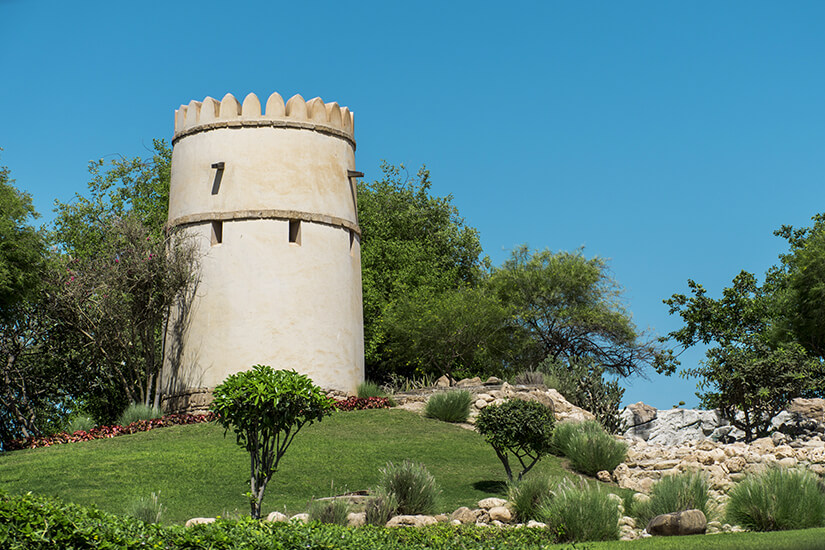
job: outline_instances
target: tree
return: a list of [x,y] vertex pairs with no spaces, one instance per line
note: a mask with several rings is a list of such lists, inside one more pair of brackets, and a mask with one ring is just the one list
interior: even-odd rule
[[235,432],[238,445],[245,448],[251,459],[250,501],[252,518],[258,519],[261,515],[261,507],[266,487],[284,455],[297,434],[304,425],[319,421],[332,412],[332,403],[310,379],[293,371],[275,370],[268,366],[256,365],[250,370],[231,375],[214,390],[212,409],[218,416],[218,421],[227,431],[231,429]]
[[434,197],[430,195],[431,184],[429,172],[423,166],[413,178],[405,177],[403,165],[396,167],[383,163],[383,178],[370,183],[360,183],[358,189],[359,222],[362,232],[361,250],[366,368],[369,375],[378,378],[393,371],[392,353],[388,350],[386,317],[396,301],[411,293],[427,291],[436,294],[444,290],[476,285],[482,275],[486,260],[480,259],[481,247],[477,231],[465,225],[456,208],[451,204],[452,196]]
[[[77,352],[96,375],[106,381],[103,392],[106,403],[124,401],[158,406],[160,401],[160,384],[164,335],[164,323],[168,318],[170,308],[182,293],[194,285],[196,277],[197,256],[194,243],[179,236],[168,236],[151,232],[132,211],[119,218],[109,218],[107,227],[101,227],[96,244],[97,254],[64,259],[65,269],[58,273],[54,286],[59,290],[52,294],[51,303],[55,319],[77,336],[81,347]],[[114,416],[120,412],[114,408],[106,413]]]
[[522,468],[517,477],[518,482],[544,456],[552,451],[552,440],[555,417],[553,410],[536,401],[525,401],[511,398],[500,405],[489,405],[481,410],[475,422],[476,429],[491,445],[504,467],[509,480],[513,482],[513,474],[509,459],[509,453],[516,457]]
[[485,371],[486,358],[499,350],[494,349],[507,322],[506,311],[495,298],[483,290],[465,287],[433,293],[427,289],[402,297],[391,306],[385,316],[387,352],[397,365],[394,370],[408,372],[413,369],[448,376],[452,381],[454,372],[458,369],[464,374],[469,374],[475,370]]
[[706,359],[698,367],[683,369],[682,375],[699,377],[700,398],[703,406],[720,410],[734,425],[743,430],[747,441],[768,434],[771,418],[787,406],[788,402],[795,397],[816,395],[821,392],[823,377],[821,362],[811,358],[799,344],[791,339],[777,337],[780,333],[775,330],[777,303],[781,298],[780,271],[775,270],[761,286],[753,274],[743,271],[734,278],[730,287],[724,289],[720,299],[709,298],[703,286],[692,280],[687,281],[692,297],[676,294],[664,301],[670,308],[670,313],[680,315],[685,325],[667,336],[685,348],[700,344],[716,344],[706,351]]
[[542,355],[557,363],[588,360],[608,372],[623,376],[642,372],[646,366],[652,366],[661,371],[673,370],[672,355],[653,339],[647,339],[635,327],[621,300],[622,290],[609,274],[606,262],[600,258],[586,259],[580,251],[574,253],[542,251],[532,252],[524,245],[514,250],[511,258],[493,272],[490,283],[503,303],[512,307],[520,327],[530,335],[533,344],[541,349]]

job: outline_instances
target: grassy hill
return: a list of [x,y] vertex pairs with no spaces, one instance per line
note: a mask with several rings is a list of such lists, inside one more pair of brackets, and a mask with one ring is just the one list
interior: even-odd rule
[[[56,496],[80,504],[93,504],[115,514],[122,514],[134,499],[159,491],[166,509],[165,522],[181,522],[196,516],[248,514],[249,459],[233,438],[214,423],[172,427],[108,439],[0,454],[0,489],[10,493],[27,492]],[[267,488],[263,511],[281,510],[290,513],[305,511],[310,498],[369,488],[377,481],[378,469],[388,462],[408,458],[426,465],[443,490],[439,508],[449,512],[462,505],[473,506],[478,499],[505,494],[506,474],[491,448],[477,433],[401,410],[373,410],[341,413],[302,430],[283,459],[281,467]],[[550,456],[539,463],[530,475],[575,476],[562,468],[559,458]]]

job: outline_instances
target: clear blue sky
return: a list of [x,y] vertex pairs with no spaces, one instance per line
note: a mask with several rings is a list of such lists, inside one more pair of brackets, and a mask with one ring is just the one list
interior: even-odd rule
[[[477,2],[41,2],[0,0],[0,158],[48,222],[54,199],[66,201],[87,187],[86,162],[109,155],[144,155],[153,138],[172,138],[174,109],[192,99],[247,93],[316,96],[348,106],[355,112],[358,168],[370,178],[378,176],[381,159],[407,165],[412,173],[424,162],[431,169],[436,195],[451,194],[465,220],[480,231],[485,252],[499,265],[519,243],[558,251],[585,247],[585,254],[609,258],[614,276],[626,289],[627,304],[637,325],[662,334],[679,326],[661,301],[675,292],[685,292],[688,277],[703,283],[715,296],[742,268],[763,274],[785,247],[771,232],[782,224],[806,225],[825,205],[825,2]],[[650,380],[627,380],[626,400],[667,408],[681,400],[695,406],[695,381],[651,375]],[[684,365],[694,365],[703,355],[695,350],[682,355]]]

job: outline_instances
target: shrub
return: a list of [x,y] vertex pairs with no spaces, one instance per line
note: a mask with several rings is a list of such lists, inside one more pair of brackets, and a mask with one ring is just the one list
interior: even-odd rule
[[618,501],[611,498],[597,487],[589,487],[584,484],[577,488],[565,480],[554,493],[551,499],[539,508],[539,515],[548,526],[562,541],[592,541],[615,540],[619,538],[620,532],[618,523],[620,516]]
[[771,468],[760,474],[746,479],[736,484],[730,492],[726,512],[726,518],[729,523],[739,525],[749,530],[762,531],[770,531],[811,528],[825,526],[825,497],[822,484],[814,474],[808,471]]
[[440,492],[433,477],[423,465],[414,463],[405,459],[402,463],[398,464],[391,462],[381,469],[377,489],[385,494],[393,496],[397,502],[397,512],[404,515],[427,514],[432,513],[435,509],[436,501]]
[[433,394],[427,401],[425,409],[425,415],[429,417],[438,419],[447,422],[466,422],[469,416],[470,408],[472,397],[468,391],[464,390],[455,390],[453,391],[441,392]]
[[160,523],[165,507],[159,502],[159,493],[152,492],[150,497],[140,497],[134,500],[129,506],[126,512],[127,515],[148,523]]
[[377,384],[370,381],[366,380],[357,386],[356,394],[358,398],[381,397],[386,397],[387,395],[385,391]]
[[601,427],[597,422],[591,421],[587,421],[581,422],[572,420],[568,420],[556,424],[553,433],[552,452],[559,456],[566,456],[572,439],[576,435],[583,431],[596,433],[603,431]]
[[[493,447],[498,457],[504,466],[509,481],[514,481],[509,459],[509,453],[513,454],[519,461],[523,468],[518,475],[518,481],[545,455],[551,451],[553,428],[555,417],[552,410],[538,402],[514,399],[505,401],[502,405],[489,405],[482,409],[476,420],[475,428]],[[525,464],[525,458],[530,462]]]
[[128,426],[129,424],[143,420],[151,420],[162,417],[163,414],[160,408],[141,404],[131,403],[121,414],[118,420],[118,424],[122,426]]
[[511,502],[517,518],[520,522],[525,523],[530,520],[535,520],[540,517],[539,510],[542,505],[546,504],[550,497],[553,486],[550,478],[546,476],[541,476],[510,483],[508,486],[508,500]]
[[333,406],[338,410],[343,411],[365,410],[372,409],[387,408],[395,405],[389,398],[381,397],[373,397],[363,398],[351,396],[344,400],[337,400],[333,402]]
[[613,471],[625,458],[627,451],[627,445],[606,432],[594,421],[590,421],[574,425],[570,432],[565,434],[560,444],[574,469],[579,472],[593,476],[602,470]]
[[335,498],[330,500],[316,500],[311,503],[308,513],[310,521],[317,521],[324,524],[347,525],[348,523],[349,503],[344,499],[339,499]]
[[68,434],[73,434],[79,431],[88,432],[96,427],[96,422],[90,415],[78,414],[70,419],[65,431]]
[[623,397],[624,389],[620,387],[617,381],[608,381],[604,379],[605,368],[588,360],[571,361],[566,364],[555,361],[550,357],[539,365],[539,370],[545,374],[544,383],[547,387],[557,389],[571,403],[592,413],[603,427],[610,433],[620,433],[624,428],[620,413],[620,405]]
[[366,524],[384,526],[396,512],[398,508],[398,501],[394,494],[386,492],[384,489],[379,488],[374,491],[373,498],[368,501],[365,510],[365,520]]
[[645,525],[654,517],[658,515],[694,509],[701,510],[707,518],[709,514],[709,503],[708,484],[706,476],[700,473],[684,473],[667,476],[655,483],[651,489],[650,500],[636,503],[632,507],[632,513],[639,521],[639,525]]
[[319,421],[333,412],[332,401],[306,376],[293,371],[275,370],[268,366],[255,365],[252,369],[231,375],[214,389],[212,409],[218,416],[218,421],[226,430],[233,429],[238,444],[246,449],[251,459],[250,494],[251,517],[260,519],[261,505],[267,485],[292,441],[304,425]]

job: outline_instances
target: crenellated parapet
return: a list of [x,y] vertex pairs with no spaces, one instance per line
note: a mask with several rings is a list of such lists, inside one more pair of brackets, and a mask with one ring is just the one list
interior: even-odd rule
[[263,109],[259,98],[253,93],[249,93],[241,103],[231,94],[226,94],[221,101],[208,97],[201,101],[192,101],[187,105],[182,105],[175,113],[175,132],[173,144],[186,136],[219,128],[268,127],[305,129],[339,137],[348,141],[355,147],[353,113],[346,107],[340,107],[336,102],[325,103],[318,97],[305,101],[301,95],[296,94],[285,102],[279,93],[270,94]]

